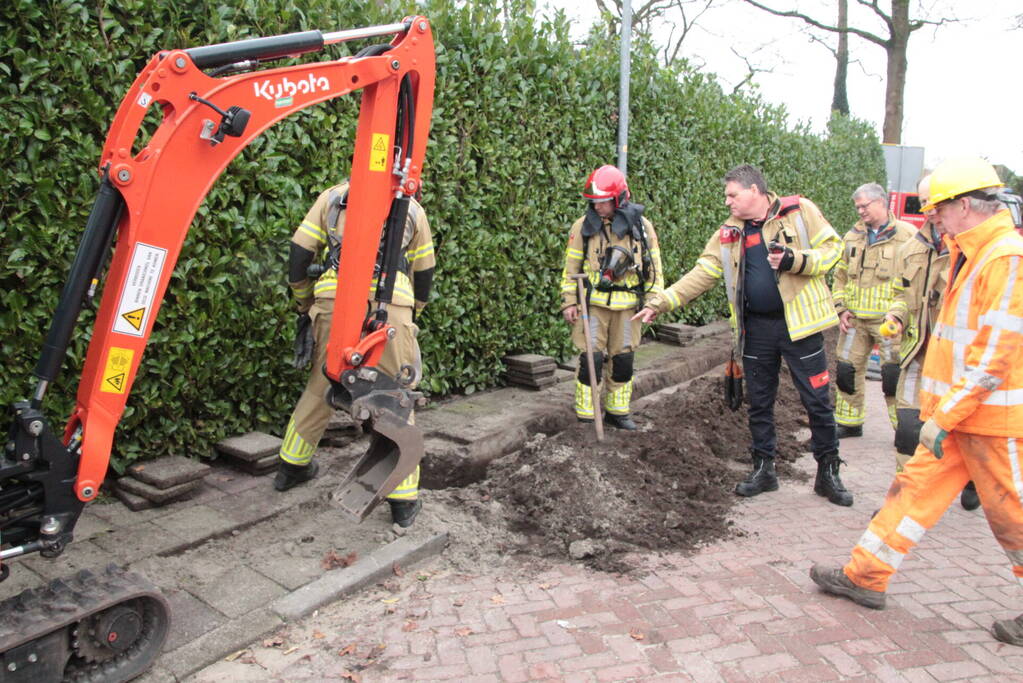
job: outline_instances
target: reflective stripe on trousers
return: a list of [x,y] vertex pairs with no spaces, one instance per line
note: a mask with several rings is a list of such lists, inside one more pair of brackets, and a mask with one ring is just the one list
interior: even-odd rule
[[908,553],[938,521],[971,479],[975,483],[989,526],[1008,557],[1015,577],[1023,586],[1023,497],[1023,468],[1020,461],[1020,447],[1023,439],[979,435],[953,431],[943,442],[943,457],[939,460],[925,447],[920,445],[901,473],[897,474],[886,496],[885,503],[875,516],[853,551],[851,561],[843,568],[849,579],[861,587],[879,591],[885,591],[889,581]]

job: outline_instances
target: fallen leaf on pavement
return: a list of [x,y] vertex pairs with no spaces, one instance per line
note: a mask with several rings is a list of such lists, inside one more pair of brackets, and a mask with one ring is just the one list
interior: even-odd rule
[[392,567],[393,572],[396,576],[400,577],[404,576],[404,571],[399,564],[394,564]]
[[361,683],[362,678],[359,674],[346,670],[341,673],[340,678],[352,681],[356,683]]
[[323,569],[328,570],[347,567],[353,564],[357,559],[357,552],[352,552],[343,556],[333,550],[329,550],[324,556],[322,562]]
[[409,620],[410,621],[406,621],[402,628],[402,631],[407,632],[414,631],[417,627],[417,623],[413,621]]
[[314,639],[322,639],[326,637],[325,634],[317,630],[318,631],[314,631],[313,636]]
[[397,602],[400,598],[387,598],[385,599],[381,599],[381,601],[388,604],[392,604]]
[[503,595],[499,594],[494,594],[496,595],[491,596],[490,600],[495,604],[505,604],[505,599]]
[[462,606],[465,604],[465,600],[463,597],[459,597],[453,601],[453,605],[456,606]]
[[242,649],[230,654],[225,657],[225,661],[232,662],[243,654],[247,652],[247,649]]
[[283,652],[284,655],[288,655],[293,653],[299,649],[297,646],[288,649]]
[[645,635],[637,629],[632,629],[629,633],[630,637],[638,641],[645,639]]
[[353,654],[355,651],[356,647],[354,643],[351,643],[337,652],[338,656],[345,656]]
[[280,636],[275,636],[270,638],[264,639],[262,643],[264,647],[268,648],[275,647],[279,647],[283,645],[284,639]]
[[463,627],[455,630],[456,635],[463,636],[467,636],[475,632],[471,628],[467,627]]
[[371,649],[366,655],[366,660],[371,660],[383,653],[387,646],[383,644],[375,644]]

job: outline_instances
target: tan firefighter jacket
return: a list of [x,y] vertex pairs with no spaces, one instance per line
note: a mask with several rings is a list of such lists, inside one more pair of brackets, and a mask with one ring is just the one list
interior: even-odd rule
[[849,311],[859,319],[880,319],[888,310],[894,298],[893,286],[900,267],[897,259],[899,251],[917,232],[913,225],[897,219],[889,212],[888,223],[879,232],[877,242],[868,246],[867,226],[861,220],[845,235],[842,257],[835,269],[833,284],[835,305],[838,312]]
[[895,299],[887,312],[902,322],[901,367],[906,368],[925,348],[943,301],[949,269],[949,259],[947,247],[941,242],[941,236],[935,244],[932,225],[929,221],[901,248],[897,259],[901,272],[897,272],[893,287]]
[[[402,239],[403,259],[395,281],[392,305],[413,308],[419,313],[425,305],[429,294],[428,287],[420,287],[418,293],[413,285],[416,274],[428,271],[435,267],[434,247],[429,224],[424,210],[414,198],[410,203],[405,231]],[[325,255],[330,246],[331,238],[339,240],[343,237],[346,210],[344,200],[349,184],[345,182],[322,191],[291,238],[293,243],[319,256]],[[301,306],[310,304],[312,299],[335,299],[337,284],[337,269],[329,267],[317,280],[306,279],[289,283]],[[377,279],[374,276],[370,290],[370,299],[376,291]]]
[[[658,239],[652,224],[646,217],[640,217],[644,233],[642,237],[628,233],[620,237],[610,228],[611,218],[603,219],[601,230],[587,239],[583,235],[585,216],[576,221],[571,228],[565,254],[561,285],[561,310],[578,304],[578,283],[571,275],[585,272],[590,286],[589,291],[588,305],[617,310],[641,308],[654,294],[663,290],[664,283]],[[622,247],[632,255],[632,267],[618,280],[614,282],[614,289],[601,292],[597,287],[601,279],[601,267],[606,251],[614,247]],[[647,272],[643,275],[644,251],[644,240],[649,252]]]
[[[763,240],[778,241],[793,250],[794,260],[790,269],[780,273],[778,285],[790,338],[795,341],[836,325],[838,321],[830,291],[825,281],[825,275],[837,262],[841,253],[841,239],[812,201],[796,196],[780,198],[775,193],[768,193],[771,205],[762,229]],[[745,221],[730,216],[708,241],[694,268],[652,301],[650,307],[661,314],[685,305],[713,287],[720,280],[724,278],[736,346],[740,344],[736,311],[742,309],[742,302],[735,301],[741,269],[740,260],[744,253],[742,233]]]

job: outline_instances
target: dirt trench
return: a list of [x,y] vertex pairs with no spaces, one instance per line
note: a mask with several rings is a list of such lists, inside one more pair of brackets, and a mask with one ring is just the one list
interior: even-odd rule
[[[474,561],[493,561],[495,555],[524,554],[540,558],[579,560],[596,569],[615,572],[631,570],[630,553],[649,551],[687,552],[733,533],[728,514],[738,499],[732,490],[750,469],[750,439],[745,406],[734,413],[725,405],[721,379],[715,374],[694,379],[677,392],[646,403],[634,413],[641,431],[628,433],[608,428],[604,442],[596,442],[592,424],[578,424],[554,436],[535,435],[523,449],[492,462],[483,479],[467,486],[428,492],[433,520],[450,523],[467,515],[474,523],[453,533],[452,554]],[[806,452],[807,417],[784,366],[775,411],[779,448],[776,468],[782,478],[805,480],[806,475],[791,464]]]

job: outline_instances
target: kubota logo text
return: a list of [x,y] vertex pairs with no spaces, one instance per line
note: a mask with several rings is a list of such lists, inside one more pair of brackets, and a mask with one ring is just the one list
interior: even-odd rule
[[276,82],[268,80],[253,83],[255,95],[273,101],[285,97],[291,97],[297,94],[306,94],[318,91],[328,91],[330,87],[329,80],[325,77],[316,77],[311,73],[305,78],[298,81],[292,81],[287,76]]

